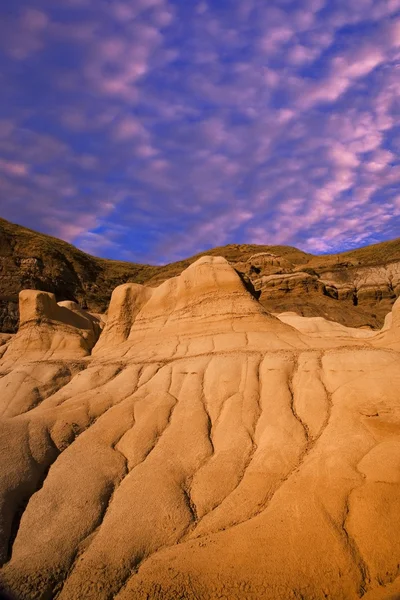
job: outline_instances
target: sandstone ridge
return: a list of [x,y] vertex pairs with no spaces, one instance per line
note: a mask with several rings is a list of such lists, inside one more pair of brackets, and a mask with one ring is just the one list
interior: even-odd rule
[[398,300],[380,332],[349,328],[324,320],[284,313],[274,317],[251,295],[234,268],[223,257],[202,257],[176,276],[152,288],[132,283],[119,286],[112,295],[107,321],[96,343],[100,324],[73,304],[58,305],[51,293],[21,292],[21,325],[18,334],[0,341],[3,354],[0,364],[0,580],[3,591],[20,600],[118,600],[155,599],[310,600],[387,600],[400,595],[400,513],[400,304]]

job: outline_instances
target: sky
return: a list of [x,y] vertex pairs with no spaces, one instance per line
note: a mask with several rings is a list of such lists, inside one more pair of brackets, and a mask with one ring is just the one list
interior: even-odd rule
[[27,227],[62,238],[89,253],[107,258],[159,264],[176,260],[227,243],[288,244],[313,253],[337,252],[400,236],[400,0],[58,0],[0,1],[0,216]]

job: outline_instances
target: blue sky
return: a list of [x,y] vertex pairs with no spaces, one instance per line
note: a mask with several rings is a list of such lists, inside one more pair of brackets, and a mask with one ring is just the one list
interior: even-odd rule
[[291,244],[313,253],[334,252],[400,236],[400,0],[209,0],[28,0],[1,3],[0,36],[0,215],[12,221],[60,237],[95,255],[133,261],[160,263],[173,261],[215,246],[230,243]]

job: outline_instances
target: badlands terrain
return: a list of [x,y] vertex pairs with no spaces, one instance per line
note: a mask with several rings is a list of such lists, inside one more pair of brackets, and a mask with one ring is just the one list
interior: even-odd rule
[[[68,299],[58,303],[51,291],[23,290],[19,296],[20,329],[13,335],[2,333],[0,341],[0,518],[0,579],[4,597],[20,600],[146,600],[260,600],[393,600],[400,597],[400,299],[394,304],[380,331],[325,320],[321,315],[300,316],[287,305],[271,312],[257,300],[256,288],[223,257],[205,255],[156,287],[127,283],[114,289],[107,316],[90,314]],[[260,256],[260,272],[279,258]],[[394,302],[393,282],[389,306]]]
[[[204,253],[211,256],[223,256],[257,291],[260,302],[268,312],[292,311],[306,317],[323,317],[350,327],[380,328],[400,291],[400,238],[340,254],[315,256],[289,246],[277,246],[236,244],[215,248]],[[23,289],[36,289],[54,293],[58,300],[73,300],[91,312],[104,313],[108,307],[112,291],[121,284],[129,282],[156,286],[168,279],[176,276],[198,259],[199,255],[174,263],[162,266],[123,262],[97,258],[84,253],[66,242],[25,228],[0,219],[0,333],[16,333],[18,326],[18,294]]]

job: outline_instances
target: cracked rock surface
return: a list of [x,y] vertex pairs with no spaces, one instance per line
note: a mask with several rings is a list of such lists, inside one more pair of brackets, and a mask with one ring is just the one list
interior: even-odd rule
[[0,385],[0,579],[3,592],[18,600],[47,600],[226,599],[389,600],[400,596],[400,305],[398,300],[384,328],[376,333],[286,314],[279,319],[266,312],[223,257],[204,257],[156,289],[129,283],[115,289],[102,334],[97,321],[70,303],[57,305],[52,295],[25,291],[20,299],[21,325],[18,334],[1,340]]

